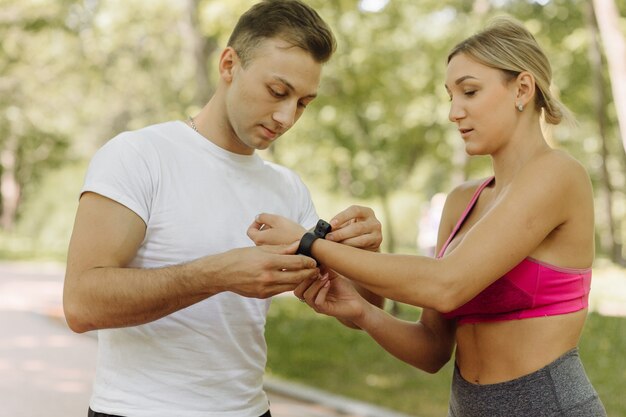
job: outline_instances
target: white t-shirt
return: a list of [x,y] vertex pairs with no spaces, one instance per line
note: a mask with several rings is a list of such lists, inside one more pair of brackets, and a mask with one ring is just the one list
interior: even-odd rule
[[[91,161],[82,192],[91,191],[121,203],[139,215],[147,225],[145,237],[130,267],[154,268],[187,262],[204,256],[253,245],[245,232],[259,212],[282,214],[309,229],[318,219],[308,190],[296,174],[286,168],[264,161],[259,157],[234,154],[217,146],[177,120],[118,135],[103,146]],[[243,297],[226,291],[149,324],[131,327],[98,331],[99,346],[97,370],[90,405],[95,411],[130,417],[257,417],[267,410],[268,402],[261,385],[266,362],[265,321],[270,301]]]

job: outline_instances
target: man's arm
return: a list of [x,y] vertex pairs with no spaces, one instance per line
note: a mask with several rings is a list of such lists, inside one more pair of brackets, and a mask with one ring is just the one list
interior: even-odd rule
[[292,256],[298,245],[239,248],[219,254],[207,256],[184,264],[152,269],[128,268],[145,236],[146,226],[138,215],[121,204],[95,193],[85,193],[80,200],[69,248],[64,289],[64,309],[67,322],[71,329],[77,332],[106,328],[133,326],[153,321],[224,291],[231,291],[246,297],[266,298],[279,293],[292,290],[302,281],[320,274],[313,259],[302,256]]

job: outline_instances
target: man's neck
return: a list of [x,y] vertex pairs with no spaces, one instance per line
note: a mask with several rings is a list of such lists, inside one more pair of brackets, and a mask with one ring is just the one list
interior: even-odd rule
[[202,136],[216,145],[230,152],[245,155],[253,155],[254,149],[250,152],[245,152],[250,150],[244,146],[236,146],[240,143],[236,135],[231,126],[225,111],[225,107],[218,92],[216,93],[193,119],[197,132]]

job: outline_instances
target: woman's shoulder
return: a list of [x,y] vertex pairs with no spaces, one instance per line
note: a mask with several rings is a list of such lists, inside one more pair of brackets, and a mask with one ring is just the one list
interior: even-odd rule
[[565,151],[552,149],[544,153],[525,166],[518,177],[521,182],[533,184],[540,184],[545,187],[556,186],[564,190],[581,189],[590,189],[591,185],[589,175],[585,167],[576,159]]
[[542,154],[532,162],[538,165],[541,165],[547,168],[551,167],[552,168],[562,170],[569,170],[586,172],[585,168],[578,160],[568,153],[562,150],[556,149],[550,149],[550,150]]

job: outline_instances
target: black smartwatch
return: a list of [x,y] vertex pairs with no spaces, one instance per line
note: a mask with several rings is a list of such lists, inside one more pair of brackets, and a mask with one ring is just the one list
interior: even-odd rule
[[312,257],[311,252],[311,247],[313,243],[316,239],[320,238],[324,239],[326,235],[330,232],[332,228],[330,224],[325,221],[320,219],[314,228],[306,232],[302,237],[298,248],[296,253]]

